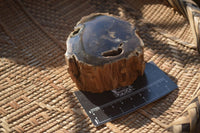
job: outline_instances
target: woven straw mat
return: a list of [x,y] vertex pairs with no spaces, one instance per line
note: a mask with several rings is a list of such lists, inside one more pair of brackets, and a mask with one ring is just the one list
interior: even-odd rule
[[[1,0],[0,3],[0,132],[55,132],[59,133],[78,132],[93,132],[98,133],[105,132],[124,132],[140,132],[138,133],[147,132],[170,132],[167,128],[187,107],[196,94],[200,73],[200,57],[195,48],[193,48],[194,41],[191,29],[187,21],[182,15],[178,13],[163,0],[137,0],[133,1],[129,0],[122,1],[118,0],[111,1],[105,0],[101,1],[87,0],[52,0],[44,1],[36,0],[32,1],[28,0]],[[67,37],[77,22],[84,16],[96,12],[107,12],[111,14],[124,16],[131,22],[135,24],[145,44],[144,52],[145,61],[152,61],[170,77],[173,81],[177,83],[178,88],[163,98],[143,108],[97,128],[93,125],[73,93],[77,89],[75,85],[72,81],[66,69],[67,67],[65,61],[64,54],[66,50],[66,41]]]

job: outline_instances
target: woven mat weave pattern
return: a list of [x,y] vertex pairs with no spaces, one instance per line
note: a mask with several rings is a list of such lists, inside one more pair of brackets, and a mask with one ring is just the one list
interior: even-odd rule
[[[32,1],[24,0],[2,0],[0,3],[0,97],[0,132],[55,132],[59,133],[76,132],[134,132],[170,132],[166,128],[185,110],[195,94],[199,82],[200,70],[200,57],[195,49],[184,45],[187,44],[193,44],[194,41],[190,27],[186,19],[170,7],[165,0],[153,0],[149,1],[141,0],[137,0],[133,1],[129,0],[122,1],[116,0],[109,1],[105,0],[103,2],[91,0],[54,0],[42,1],[36,0]],[[66,69],[66,65],[64,57],[65,49],[65,41],[78,20],[84,16],[95,12],[107,12],[116,15],[122,15],[135,24],[145,44],[145,61],[153,61],[180,87],[165,97],[143,108],[98,128],[94,127],[77,100],[73,93],[77,88],[70,78]]]

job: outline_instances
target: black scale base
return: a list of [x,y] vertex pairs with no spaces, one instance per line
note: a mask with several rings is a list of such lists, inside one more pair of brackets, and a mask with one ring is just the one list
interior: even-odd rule
[[92,93],[80,91],[76,91],[75,94],[81,104],[90,118],[92,122],[95,126],[99,126],[109,121],[113,120],[131,112],[135,111],[135,110],[153,102],[166,95],[175,89],[178,88],[176,84],[161,70],[152,62],[148,63],[146,63],[146,66],[145,71],[143,76],[138,78],[132,85],[126,87],[118,88],[114,90],[101,93]]

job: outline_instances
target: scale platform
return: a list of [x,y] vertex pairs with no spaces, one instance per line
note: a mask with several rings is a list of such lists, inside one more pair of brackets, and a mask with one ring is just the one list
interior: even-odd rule
[[76,91],[75,94],[78,99],[80,103],[95,126],[99,126],[105,123],[113,120],[127,114],[132,112],[144,106],[153,102],[166,95],[175,89],[178,88],[176,84],[161,70],[152,62],[148,63],[146,63],[145,71],[143,76],[138,78],[132,85],[115,89],[115,90],[103,92],[104,93],[93,93],[80,91]]

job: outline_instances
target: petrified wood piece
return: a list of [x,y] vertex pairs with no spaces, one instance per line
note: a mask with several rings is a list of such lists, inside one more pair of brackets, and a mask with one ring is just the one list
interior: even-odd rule
[[137,34],[135,27],[128,22],[115,17],[108,14],[91,14],[90,16],[84,17],[79,21],[75,27],[73,32],[69,36],[67,40],[67,51],[65,55],[68,66],[68,70],[72,79],[80,90],[92,92],[97,93],[114,89],[119,87],[126,86],[132,84],[137,77],[143,75],[145,65],[143,57],[143,43]]

